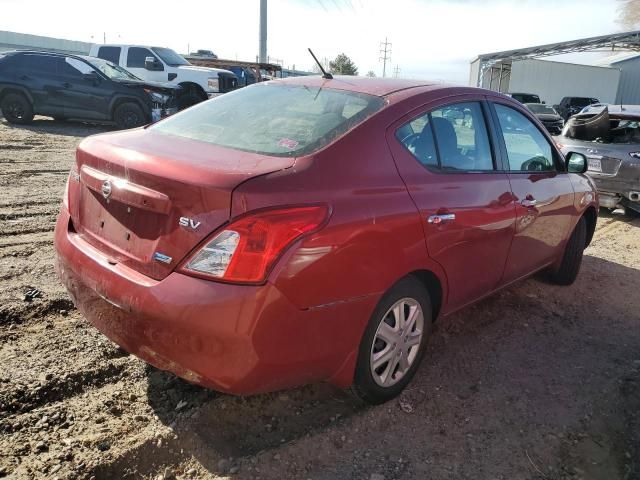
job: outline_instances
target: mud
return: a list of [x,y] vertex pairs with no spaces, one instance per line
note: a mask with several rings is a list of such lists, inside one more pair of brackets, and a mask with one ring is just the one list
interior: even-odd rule
[[248,398],[230,397],[192,386],[169,374],[150,367],[119,349],[82,320],[53,272],[52,231],[75,147],[84,136],[101,132],[105,128],[37,119],[32,126],[17,128],[0,119],[0,393],[0,477],[23,479],[219,478],[308,479],[640,479],[640,222],[615,213],[601,215],[593,244],[587,249],[580,278],[572,287],[557,287],[536,276],[436,324],[429,351],[414,381],[398,401],[376,407],[364,407],[346,393],[323,384]]

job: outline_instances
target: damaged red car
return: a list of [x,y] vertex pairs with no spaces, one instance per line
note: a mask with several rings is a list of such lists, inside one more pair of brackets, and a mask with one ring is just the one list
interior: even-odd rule
[[88,137],[79,145],[56,228],[57,271],[85,318],[117,344],[156,367],[170,371],[191,382],[233,394],[254,394],[322,380],[353,389],[366,401],[376,404],[394,397],[409,383],[426,351],[432,322],[542,269],[560,285],[574,282],[596,225],[598,200],[583,154],[569,153],[563,158],[540,123],[524,106],[506,96],[478,89],[383,79],[305,77],[261,83],[205,102],[148,127]]

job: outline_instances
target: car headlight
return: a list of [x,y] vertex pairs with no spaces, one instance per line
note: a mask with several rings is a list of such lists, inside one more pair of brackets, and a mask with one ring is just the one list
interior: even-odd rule
[[145,90],[145,91],[149,96],[152,101],[152,102],[164,104],[165,103],[169,100],[169,95],[167,95],[157,92],[146,89]]
[[208,81],[208,87],[209,89],[217,92],[219,89],[219,79],[217,78],[209,78]]

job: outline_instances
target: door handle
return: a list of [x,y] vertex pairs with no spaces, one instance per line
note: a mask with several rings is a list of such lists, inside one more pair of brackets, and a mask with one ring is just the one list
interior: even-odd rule
[[437,225],[448,222],[454,221],[456,217],[455,214],[439,214],[435,215],[430,215],[427,219],[428,223],[431,224]]
[[529,197],[524,199],[520,202],[523,207],[532,207],[536,206],[537,202],[537,200],[531,197]]

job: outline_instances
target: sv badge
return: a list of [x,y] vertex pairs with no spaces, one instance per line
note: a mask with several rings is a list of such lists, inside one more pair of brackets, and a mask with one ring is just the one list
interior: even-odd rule
[[197,222],[190,218],[186,217],[180,217],[179,222],[179,226],[190,228],[194,230],[198,228],[201,224],[201,223],[202,222],[198,221]]

